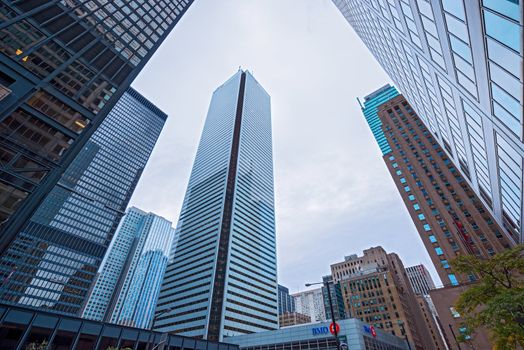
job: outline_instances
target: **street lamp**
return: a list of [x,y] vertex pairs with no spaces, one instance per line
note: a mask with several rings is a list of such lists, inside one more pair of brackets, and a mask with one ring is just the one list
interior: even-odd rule
[[173,311],[173,309],[171,308],[167,308],[167,309],[157,314],[155,314],[152,320],[151,325],[151,329],[152,331],[155,322],[157,318],[169,312]]
[[331,294],[330,290],[329,281],[323,281],[325,282],[307,283],[304,286],[309,287],[313,285],[319,285],[321,284],[325,286],[327,290],[329,305],[332,318],[333,329],[333,333],[336,340],[337,350],[340,350],[340,346],[336,324],[336,322],[332,301]]

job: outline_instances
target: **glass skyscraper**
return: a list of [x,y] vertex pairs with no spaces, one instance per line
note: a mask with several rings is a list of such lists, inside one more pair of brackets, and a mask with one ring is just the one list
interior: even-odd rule
[[48,0],[22,1],[0,0],[0,254],[4,252],[58,181],[65,170],[87,144],[90,138],[145,64],[191,4],[193,0],[154,0],[145,2],[136,0],[82,0],[70,1]]
[[130,87],[66,170],[57,184],[49,193],[33,215],[0,258],[0,300],[9,303],[18,303],[62,313],[79,315],[87,298],[87,294],[135,187],[168,116]]
[[295,300],[289,293],[289,289],[286,287],[279,284],[278,285],[278,311],[279,315],[281,315],[287,313],[291,313],[295,312]]
[[169,256],[174,243],[176,245],[175,229],[171,227],[171,222],[154,214],[150,213],[143,216],[140,229],[138,246],[133,254],[129,269],[123,279],[123,286],[119,294],[111,319],[113,323],[142,328],[151,328],[161,285],[167,265]]
[[273,170],[270,96],[249,72],[240,70],[216,90],[213,95],[186,193],[177,228],[179,238],[176,252],[168,266],[157,306],[154,328],[161,331],[216,340],[229,336],[250,333],[278,328]]
[[523,163],[524,150],[522,122],[523,114],[523,1],[510,0],[332,0],[378,61],[402,92],[439,143],[458,166],[466,179],[508,234],[517,242],[523,242],[522,225],[523,207],[522,203]]

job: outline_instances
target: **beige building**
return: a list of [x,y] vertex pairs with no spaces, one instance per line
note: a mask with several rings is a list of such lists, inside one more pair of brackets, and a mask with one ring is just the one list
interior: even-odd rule
[[296,312],[292,312],[290,313],[286,313],[279,315],[279,322],[280,328],[290,326],[302,324],[311,323],[311,317],[307,315]]
[[418,349],[444,349],[435,345],[430,333],[430,327],[426,323],[423,313],[420,309],[402,262],[396,253],[388,253],[380,246],[365,250],[362,256],[352,255],[345,258],[343,262],[332,264],[331,269],[334,279],[340,283],[346,311],[346,315],[350,318],[355,318],[397,336],[404,337]]

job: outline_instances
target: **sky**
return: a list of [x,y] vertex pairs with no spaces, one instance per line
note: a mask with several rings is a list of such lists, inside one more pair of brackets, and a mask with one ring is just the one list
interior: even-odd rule
[[359,39],[332,2],[327,0],[197,0],[189,9],[134,82],[132,86],[167,113],[169,117],[129,205],[164,216],[176,225],[212,93],[241,67],[250,71],[271,96],[272,109],[278,280],[293,292],[306,290],[304,283],[321,281],[323,276],[330,273],[330,264],[341,261],[349,254],[362,254],[363,249],[379,245],[400,256],[406,266],[422,263],[430,270],[436,284],[441,284],[383,160],[378,147],[365,121],[356,98],[361,98],[391,81]]

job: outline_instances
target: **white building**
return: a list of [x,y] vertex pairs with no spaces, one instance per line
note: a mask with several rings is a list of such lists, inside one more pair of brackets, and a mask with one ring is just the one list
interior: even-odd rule
[[306,291],[293,294],[292,295],[295,299],[295,304],[296,312],[310,316],[312,321],[313,322],[326,321],[326,314],[324,306],[323,296],[321,288]]

